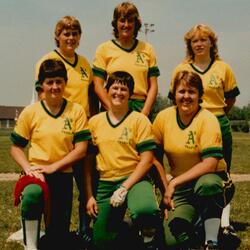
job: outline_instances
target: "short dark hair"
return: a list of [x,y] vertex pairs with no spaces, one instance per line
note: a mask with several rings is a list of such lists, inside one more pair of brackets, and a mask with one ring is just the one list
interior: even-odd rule
[[197,89],[199,94],[199,103],[203,102],[202,101],[202,98],[204,91],[201,77],[196,73],[194,72],[183,70],[185,71],[182,71],[178,72],[174,79],[173,90],[173,104],[176,104],[175,98],[176,94],[177,85],[182,81]]
[[120,4],[118,4],[114,10],[113,17],[113,19],[111,23],[113,27],[113,33],[116,39],[117,37],[118,39],[118,35],[117,22],[120,17],[124,17],[127,18],[134,17],[135,23],[134,38],[136,38],[140,29],[142,25],[138,10],[134,4],[130,2],[123,2]]
[[128,87],[129,91],[129,93],[130,97],[133,93],[134,89],[134,80],[132,76],[127,72],[123,71],[117,71],[109,75],[107,83],[105,87],[107,90],[108,92],[109,90],[109,88],[116,82],[118,82]]
[[67,76],[67,72],[66,68],[64,64],[61,60],[55,59],[47,59],[41,63],[39,70],[38,79],[40,85],[42,85],[42,84],[46,78],[57,77],[63,77],[66,83],[68,78]]

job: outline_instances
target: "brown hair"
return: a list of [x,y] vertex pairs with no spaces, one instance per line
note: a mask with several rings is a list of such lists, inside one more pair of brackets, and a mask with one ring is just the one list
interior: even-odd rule
[[117,71],[113,73],[108,77],[107,85],[104,87],[108,90],[106,91],[109,91],[110,87],[116,82],[120,83],[128,87],[129,91],[129,93],[130,97],[133,93],[134,87],[134,80],[132,76],[127,72],[123,71]]
[[55,33],[55,38],[56,46],[59,47],[59,42],[57,38],[59,38],[58,37],[64,29],[70,29],[77,30],[81,36],[82,31],[80,23],[75,17],[71,16],[64,16],[58,21],[56,25],[54,35]]
[[184,40],[186,44],[186,55],[185,60],[190,63],[193,62],[194,58],[194,54],[191,45],[191,41],[195,35],[199,34],[202,36],[208,36],[212,45],[210,49],[210,57],[212,60],[219,59],[221,59],[219,57],[217,43],[217,37],[213,30],[207,25],[203,24],[198,24],[193,27],[185,34],[184,39]]
[[178,72],[174,80],[173,84],[173,104],[177,104],[176,103],[175,99],[177,86],[182,82],[184,82],[193,87],[197,89],[199,94],[199,103],[203,102],[202,101],[202,98],[204,91],[202,83],[202,80],[198,74],[194,72],[183,70],[185,71],[182,71]]
[[41,87],[43,83],[46,78],[57,77],[63,77],[65,81],[66,84],[67,80],[67,71],[64,64],[61,60],[53,59],[47,59],[41,63],[41,65],[39,69],[38,80],[40,84]]
[[121,4],[117,5],[115,9],[114,8],[113,19],[111,23],[113,27],[113,33],[116,39],[117,37],[118,39],[119,34],[118,36],[117,22],[120,17],[131,18],[129,17],[134,17],[135,24],[134,37],[135,38],[136,38],[140,29],[142,25],[138,10],[134,4],[130,2],[122,2]]

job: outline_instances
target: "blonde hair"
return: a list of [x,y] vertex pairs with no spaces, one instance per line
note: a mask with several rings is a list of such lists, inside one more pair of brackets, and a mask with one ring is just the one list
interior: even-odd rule
[[71,16],[64,16],[58,21],[56,25],[54,35],[55,33],[55,42],[57,47],[59,47],[59,42],[57,38],[59,38],[58,37],[64,29],[70,29],[77,30],[81,36],[82,31],[80,23],[75,17]]
[[210,58],[213,60],[220,59],[219,57],[217,43],[217,37],[215,33],[208,25],[202,24],[198,24],[193,27],[185,34],[184,39],[184,40],[186,44],[186,54],[185,61],[190,62],[188,63],[193,62],[194,58],[194,53],[191,46],[191,41],[195,35],[199,34],[199,35],[203,36],[207,36],[210,40],[212,47],[211,45],[210,52]]
[[124,18],[134,17],[135,21],[135,27],[134,34],[134,38],[136,38],[139,31],[142,25],[138,10],[134,4],[130,2],[122,2],[121,4],[117,5],[115,9],[114,8],[113,19],[111,23],[113,27],[113,36],[114,34],[115,38],[118,38],[118,35],[117,22],[120,17],[126,17]]

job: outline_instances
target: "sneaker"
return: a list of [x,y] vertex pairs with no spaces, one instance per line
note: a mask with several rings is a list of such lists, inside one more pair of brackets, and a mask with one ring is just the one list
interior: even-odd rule
[[81,246],[81,249],[85,250],[89,248],[91,244],[92,238],[92,233],[90,232],[81,233],[81,234],[78,232],[72,232],[75,233],[76,241],[77,241],[77,245]]
[[153,239],[153,241],[145,243],[143,245],[142,249],[145,250],[159,250],[159,248],[158,248],[156,243]]
[[217,243],[216,243],[212,241],[207,241],[206,245],[205,246],[204,250],[220,250],[220,249]]
[[220,234],[219,238],[220,244],[221,244],[223,249],[235,249],[240,246],[241,241],[239,237],[238,237],[234,228],[230,225],[231,226],[224,227],[220,229]]
[[159,250],[159,249],[157,245],[155,234],[156,234],[156,230],[155,228],[151,228],[149,229],[143,229],[139,231],[139,236],[141,239],[142,246],[141,247],[142,250]]

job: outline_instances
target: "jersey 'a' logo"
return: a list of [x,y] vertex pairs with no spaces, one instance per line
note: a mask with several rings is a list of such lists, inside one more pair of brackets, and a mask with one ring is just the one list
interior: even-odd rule
[[212,74],[210,78],[209,83],[208,82],[209,87],[214,88],[218,88],[219,87],[219,83],[217,78],[216,75]]
[[87,70],[85,68],[81,67],[80,66],[81,76],[81,80],[83,80],[87,78],[88,78]]
[[136,52],[136,60],[135,64],[138,65],[144,65],[145,64],[144,59],[144,55],[142,53],[138,52]]
[[196,132],[190,131],[188,133],[188,137],[186,142],[185,147],[188,148],[192,149],[197,147],[195,139]]
[[122,132],[119,138],[118,137],[118,142],[123,143],[128,143],[129,141],[129,129],[126,127],[125,127]]
[[67,116],[64,120],[64,125],[63,129],[66,130],[71,130],[72,128],[71,121],[72,123],[71,118],[70,120]]

